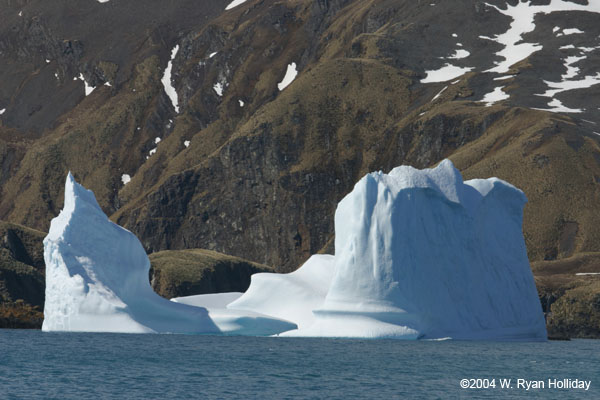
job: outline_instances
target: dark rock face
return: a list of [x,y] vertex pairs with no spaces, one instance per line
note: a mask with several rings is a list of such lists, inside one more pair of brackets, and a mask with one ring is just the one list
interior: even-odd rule
[[600,338],[600,253],[583,253],[565,259],[546,261],[539,261],[532,264],[541,303],[547,319],[547,328],[549,337],[564,338]]
[[193,250],[166,251],[150,254],[151,265],[150,278],[152,287],[157,293],[166,298],[170,298],[202,294],[232,292],[244,292],[249,288],[251,275],[262,272],[272,272],[272,269],[266,266],[207,250],[191,249]]
[[45,285],[45,274],[42,239],[46,234],[17,225],[0,222],[0,328],[40,328],[43,318],[42,311],[44,303]]

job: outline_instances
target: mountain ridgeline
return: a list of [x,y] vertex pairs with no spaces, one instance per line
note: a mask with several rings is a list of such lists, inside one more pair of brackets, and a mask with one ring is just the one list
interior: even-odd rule
[[[313,253],[333,251],[335,206],[365,173],[407,164],[420,168],[432,166],[449,157],[466,179],[497,176],[521,188],[527,196],[523,230],[543,306],[556,333],[589,337],[600,336],[600,297],[599,280],[600,266],[600,215],[594,209],[600,198],[600,7],[585,0],[478,1],[350,0],[249,0],[226,11],[228,0],[145,0],[75,1],[3,0],[0,18],[0,220],[45,232],[62,207],[64,177],[70,170],[83,185],[93,190],[104,212],[139,237],[147,253],[200,248],[240,257],[286,272],[295,270]],[[288,86],[281,84],[289,71],[298,71]]]

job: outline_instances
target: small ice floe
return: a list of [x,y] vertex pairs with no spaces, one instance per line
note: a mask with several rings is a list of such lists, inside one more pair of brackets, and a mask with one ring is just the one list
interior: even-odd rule
[[5,108],[1,109],[0,110],[0,115],[4,114],[6,110]]

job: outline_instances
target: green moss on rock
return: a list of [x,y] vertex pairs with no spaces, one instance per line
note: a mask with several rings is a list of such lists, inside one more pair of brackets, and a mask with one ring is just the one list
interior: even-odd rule
[[233,292],[245,292],[250,285],[250,276],[255,273],[264,272],[272,272],[271,267],[212,251],[199,249],[190,249],[192,250],[164,251],[154,253],[149,256],[151,263],[150,279],[153,289],[160,295],[166,298],[212,293]]

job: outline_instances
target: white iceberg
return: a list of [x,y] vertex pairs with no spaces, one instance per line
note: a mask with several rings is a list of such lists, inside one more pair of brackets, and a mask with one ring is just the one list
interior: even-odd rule
[[[286,276],[263,274],[253,276],[249,291],[228,307],[250,310],[295,322],[300,328],[283,334],[293,336],[314,336],[427,339],[546,340],[545,322],[527,257],[522,231],[522,211],[527,198],[520,190],[496,178],[472,180],[465,182],[449,160],[444,160],[437,168],[421,170],[406,166],[396,168],[388,174],[379,172],[366,175],[339,204],[335,216],[335,245],[334,274],[329,282],[327,262],[312,261],[309,269],[322,273],[318,281],[302,286],[294,282],[294,273]],[[298,299],[312,296],[313,302],[304,309]],[[328,287],[326,297],[322,297],[323,287]],[[305,317],[311,307],[313,317]],[[304,267],[298,273],[302,275]]]
[[69,173],[65,187],[65,205],[59,216],[52,220],[50,230],[44,241],[44,255],[46,266],[46,295],[42,331],[68,331],[146,333],[193,333],[270,335],[295,328],[294,324],[251,312],[234,312],[230,310],[213,310],[210,315],[206,308],[169,301],[158,296],[151,288],[148,277],[150,263],[141,243],[131,232],[111,222],[101,210],[92,192],[81,187]]
[[280,319],[291,321],[301,329],[311,326],[315,321],[313,311],[322,305],[327,294],[334,272],[334,256],[328,255],[313,255],[301,268],[289,274],[259,273],[251,276],[251,284],[248,290],[240,297],[229,304],[226,308],[239,310],[254,311]]
[[448,159],[435,168],[419,170],[406,166],[396,168],[388,174],[378,172],[365,175],[339,204],[335,216],[335,256],[314,255],[298,270],[289,274],[255,273],[246,293],[226,293],[175,298],[170,302],[154,294],[148,283],[149,262],[141,245],[134,235],[109,221],[99,208],[92,193],[84,189],[68,175],[65,193],[65,209],[52,222],[50,232],[44,242],[47,268],[47,285],[44,330],[140,332],[182,332],[266,335],[419,339],[503,340],[546,340],[545,322],[527,257],[522,231],[522,211],[527,198],[519,189],[496,178],[463,181],[461,175]]

